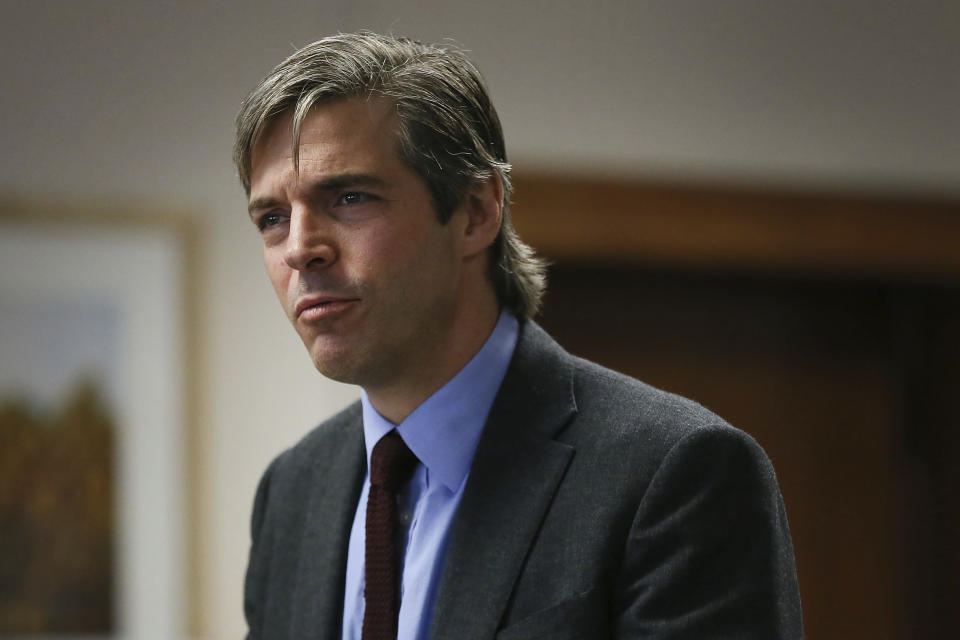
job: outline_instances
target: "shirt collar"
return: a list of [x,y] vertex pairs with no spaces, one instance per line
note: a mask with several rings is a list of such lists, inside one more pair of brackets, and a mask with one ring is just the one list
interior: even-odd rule
[[451,492],[457,491],[466,478],[481,434],[494,399],[504,377],[516,345],[519,328],[517,318],[503,310],[493,331],[481,349],[454,377],[419,406],[399,425],[395,425],[379,414],[370,402],[365,391],[361,390],[364,431],[368,466],[373,447],[383,435],[396,428],[408,446],[433,476],[437,477]]

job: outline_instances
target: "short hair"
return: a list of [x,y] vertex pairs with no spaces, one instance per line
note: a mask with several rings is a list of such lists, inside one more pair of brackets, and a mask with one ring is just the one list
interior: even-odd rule
[[410,39],[365,32],[328,37],[303,47],[277,66],[246,98],[237,117],[234,161],[248,196],[251,188],[251,160],[253,147],[270,124],[291,111],[293,115],[293,166],[299,167],[299,141],[302,122],[314,106],[338,99],[376,95],[390,98],[396,106],[400,158],[425,181],[441,224],[446,223],[465,197],[469,186],[494,176],[501,182],[503,191],[501,228],[490,249],[490,277],[500,304],[522,318],[530,318],[538,312],[546,285],[545,263],[516,234],[508,214],[512,187],[501,125],[479,70],[460,49],[446,45],[426,45]]

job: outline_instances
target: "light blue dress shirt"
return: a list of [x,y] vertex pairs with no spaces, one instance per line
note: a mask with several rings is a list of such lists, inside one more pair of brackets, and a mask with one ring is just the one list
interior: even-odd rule
[[[408,487],[400,497],[400,517],[404,558],[397,640],[427,640],[446,554],[450,527],[465,486],[467,477],[482,430],[515,348],[518,334],[518,320],[507,312],[502,312],[494,330],[482,348],[459,373],[415,410],[399,425],[392,424],[374,409],[364,391],[361,396],[368,468],[372,449],[382,436],[395,428],[420,462]],[[343,616],[342,640],[361,640],[363,614],[365,511],[370,484],[368,476],[364,481],[349,540]]]

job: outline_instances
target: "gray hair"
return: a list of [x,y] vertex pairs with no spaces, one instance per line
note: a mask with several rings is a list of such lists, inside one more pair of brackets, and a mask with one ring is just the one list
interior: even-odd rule
[[295,168],[299,168],[299,144],[302,122],[314,106],[337,99],[378,95],[391,99],[397,107],[399,152],[402,160],[426,182],[441,224],[448,221],[472,184],[496,176],[503,188],[501,228],[490,249],[490,276],[500,304],[522,318],[530,318],[538,312],[546,285],[545,264],[517,235],[508,216],[512,187],[501,125],[478,68],[459,50],[451,46],[425,45],[414,40],[365,32],[328,37],[302,48],[276,67],[246,98],[237,117],[234,160],[246,193],[250,192],[252,150],[265,129],[282,115],[293,111],[293,159]]

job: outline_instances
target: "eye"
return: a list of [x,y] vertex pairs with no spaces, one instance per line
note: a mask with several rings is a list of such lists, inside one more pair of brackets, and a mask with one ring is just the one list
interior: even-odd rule
[[353,205],[357,205],[365,203],[374,199],[374,196],[368,193],[362,192],[346,192],[341,194],[336,204],[349,206]]
[[281,224],[286,217],[279,213],[266,213],[258,218],[257,223],[258,228],[262,231]]

